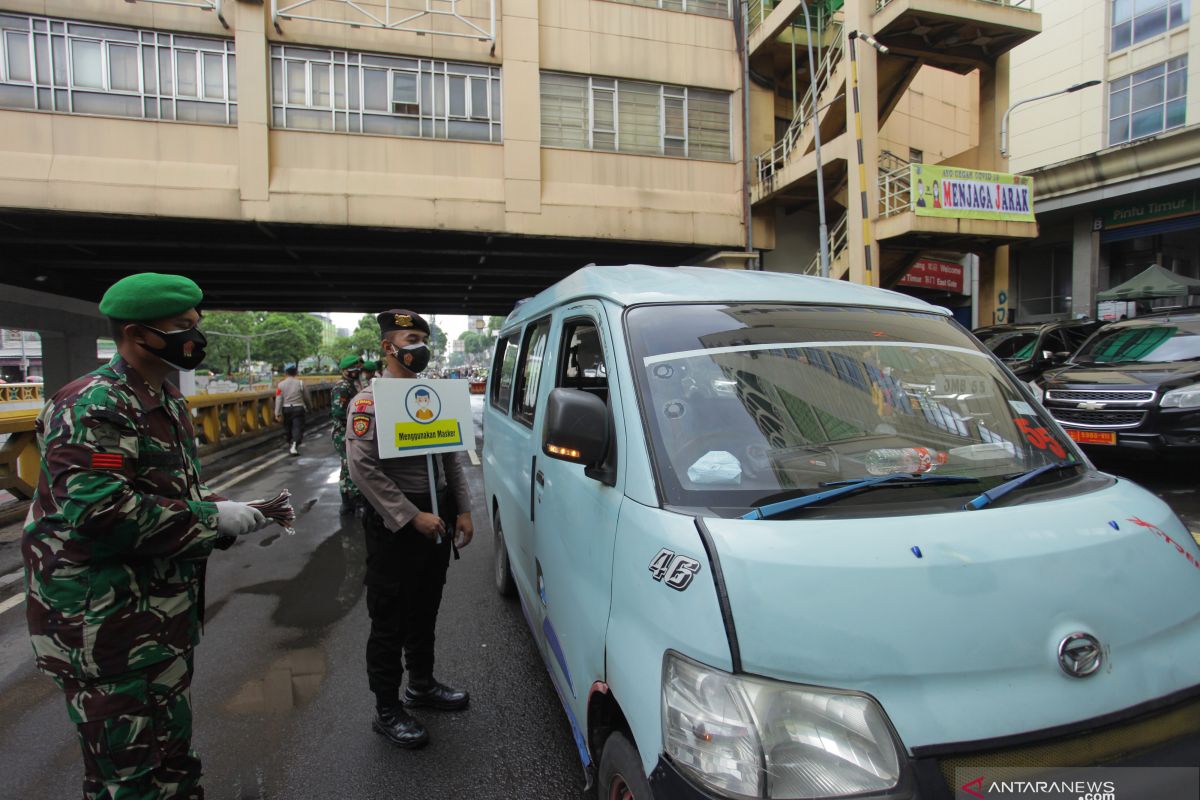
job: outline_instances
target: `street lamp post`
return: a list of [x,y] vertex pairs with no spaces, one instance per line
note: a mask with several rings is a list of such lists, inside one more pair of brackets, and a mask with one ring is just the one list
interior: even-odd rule
[[860,197],[862,221],[862,236],[864,252],[864,269],[867,285],[874,285],[870,229],[870,215],[868,205],[867,167],[865,163],[857,69],[856,40],[861,40],[882,55],[889,53],[889,48],[868,34],[856,30],[848,32],[847,36],[850,59],[850,71],[848,89],[852,101],[856,159],[860,184]]
[[818,200],[819,232],[820,277],[829,278],[830,264],[828,233],[826,219],[820,129],[817,111],[818,98],[817,79],[813,53],[813,34],[808,6],[806,0],[799,0],[804,17],[807,41],[807,56],[810,74],[811,112],[811,120],[814,127],[814,143]]
[[1008,124],[1011,113],[1020,106],[1029,103],[1063,94],[1070,93],[1101,84],[1102,80],[1095,79],[1076,84],[1050,93],[1023,99],[1009,106],[1002,119],[1000,146],[1000,155],[1004,158],[1008,158]]

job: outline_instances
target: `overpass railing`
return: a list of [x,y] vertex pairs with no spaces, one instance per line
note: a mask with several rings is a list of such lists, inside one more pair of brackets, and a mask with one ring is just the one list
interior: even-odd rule
[[42,391],[43,383],[22,383],[0,384],[0,404],[9,403],[24,403],[36,401],[41,401],[43,396]]
[[[222,394],[194,395],[187,398],[199,440],[199,452],[203,456],[268,433],[281,426],[274,419],[274,389],[260,392],[237,392]],[[8,435],[0,450],[0,490],[7,490],[17,501],[29,501],[36,486],[40,461],[35,432],[38,409],[0,412],[0,435]],[[329,410],[333,383],[308,383],[309,410],[320,412]],[[24,508],[25,502],[0,509],[0,518],[12,516],[10,512]]]

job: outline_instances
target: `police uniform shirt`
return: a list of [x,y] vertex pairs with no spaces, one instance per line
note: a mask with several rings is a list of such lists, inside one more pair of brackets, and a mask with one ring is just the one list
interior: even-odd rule
[[[371,505],[380,515],[389,531],[397,531],[409,523],[420,511],[405,495],[414,494],[427,495],[429,491],[428,462],[426,456],[416,456],[381,459],[378,452],[373,387],[367,387],[353,398],[348,409],[346,433],[346,457],[351,479]],[[459,513],[467,513],[470,508],[470,497],[464,470],[457,453],[435,455],[439,494],[447,490],[453,493]]]
[[276,413],[281,414],[284,407],[305,407],[305,397],[304,384],[298,377],[287,377],[278,384],[276,396]]

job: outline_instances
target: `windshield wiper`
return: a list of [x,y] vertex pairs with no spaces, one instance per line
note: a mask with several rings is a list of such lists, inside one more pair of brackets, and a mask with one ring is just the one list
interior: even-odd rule
[[888,488],[940,484],[965,483],[976,483],[980,480],[974,477],[947,475],[932,475],[893,474],[884,476],[826,483],[822,485],[836,487],[828,490],[754,508],[740,518],[748,520],[766,519],[788,511],[890,483]]
[[1049,464],[1027,471],[1008,481],[988,491],[984,492],[963,506],[963,510],[979,510],[1012,491],[1028,483],[1043,474],[1048,472],[1075,468],[1083,466],[1082,462],[1071,461],[1069,462],[1057,462]]

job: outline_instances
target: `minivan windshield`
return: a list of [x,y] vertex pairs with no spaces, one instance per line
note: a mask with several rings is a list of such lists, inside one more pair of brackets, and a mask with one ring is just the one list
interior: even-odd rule
[[1083,460],[1076,449],[1022,393],[990,353],[980,348],[968,334],[941,315],[881,309],[746,303],[638,306],[629,310],[626,320],[639,390],[661,486],[670,505],[696,507],[753,507],[769,498],[804,495],[834,483],[878,475],[930,473],[980,478],[973,486],[919,485],[912,499],[930,491],[976,493],[1017,474],[1049,464]]
[[1130,363],[1147,362],[1156,363],[1200,359],[1200,317],[1189,320],[1178,320],[1153,323],[1114,326],[1102,329],[1085,344],[1072,360],[1083,363]]

